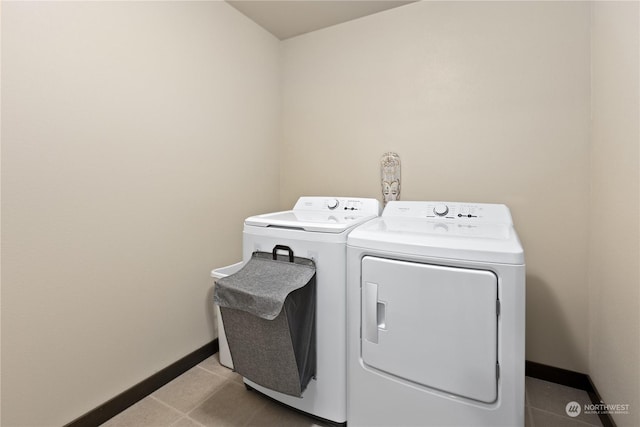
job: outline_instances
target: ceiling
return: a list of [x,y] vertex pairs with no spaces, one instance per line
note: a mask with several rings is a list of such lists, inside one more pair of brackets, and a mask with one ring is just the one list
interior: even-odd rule
[[341,23],[417,1],[391,0],[286,0],[282,1],[266,0],[225,0],[232,6],[274,35],[281,40]]

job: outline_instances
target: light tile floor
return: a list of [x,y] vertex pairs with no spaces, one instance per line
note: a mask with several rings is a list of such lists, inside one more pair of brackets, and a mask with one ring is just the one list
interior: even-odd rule
[[525,415],[526,427],[572,427],[603,426],[598,416],[599,415],[582,412],[576,417],[569,417],[566,411],[566,407],[569,402],[578,402],[583,409],[585,404],[590,404],[591,401],[586,391],[565,386],[529,377],[526,377],[526,391],[525,396],[526,400]]
[[[105,423],[102,427],[215,427],[235,426],[268,427],[324,427],[324,424],[274,402],[255,392],[246,390],[241,377],[237,374],[219,364],[217,355],[214,355]],[[590,402],[587,392],[532,378],[526,377],[526,427],[577,427],[602,426],[597,415],[580,413],[579,417],[571,418],[566,415],[565,408],[568,402],[575,401],[583,405]]]

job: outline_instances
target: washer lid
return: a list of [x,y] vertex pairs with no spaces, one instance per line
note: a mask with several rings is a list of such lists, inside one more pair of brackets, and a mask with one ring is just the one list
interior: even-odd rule
[[440,215],[442,202],[390,202],[381,217],[375,219],[358,227],[348,235],[348,246],[380,250],[385,252],[441,258],[520,265],[525,263],[523,249],[513,226],[508,208],[502,205],[445,203],[447,213]]
[[379,212],[379,202],[374,199],[327,197],[300,197],[293,210],[271,213],[249,217],[245,221],[245,226],[269,227],[300,230],[310,232],[341,233],[378,216]]

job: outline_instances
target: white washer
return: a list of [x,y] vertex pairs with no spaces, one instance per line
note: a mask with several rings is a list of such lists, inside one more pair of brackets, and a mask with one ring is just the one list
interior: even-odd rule
[[525,268],[523,250],[514,228],[509,210],[505,205],[438,202],[390,202],[380,217],[361,225],[349,234],[347,247],[348,377],[348,426],[524,426]]
[[243,236],[243,261],[248,261],[254,251],[271,252],[275,245],[284,245],[290,247],[296,256],[314,259],[316,266],[317,301],[316,306],[316,340],[317,356],[316,377],[310,381],[301,398],[286,395],[261,386],[245,378],[243,382],[256,390],[287,405],[317,417],[336,423],[346,423],[346,242],[348,233],[356,226],[378,216],[380,212],[379,203],[376,199],[332,197],[301,197],[292,210],[250,217],[245,220]]

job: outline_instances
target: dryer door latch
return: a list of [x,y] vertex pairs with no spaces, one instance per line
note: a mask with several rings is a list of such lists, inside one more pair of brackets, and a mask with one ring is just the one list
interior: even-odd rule
[[365,282],[363,287],[362,316],[363,338],[371,343],[378,344],[378,329],[380,320],[384,323],[384,319],[379,318],[378,309],[378,285],[374,283]]

